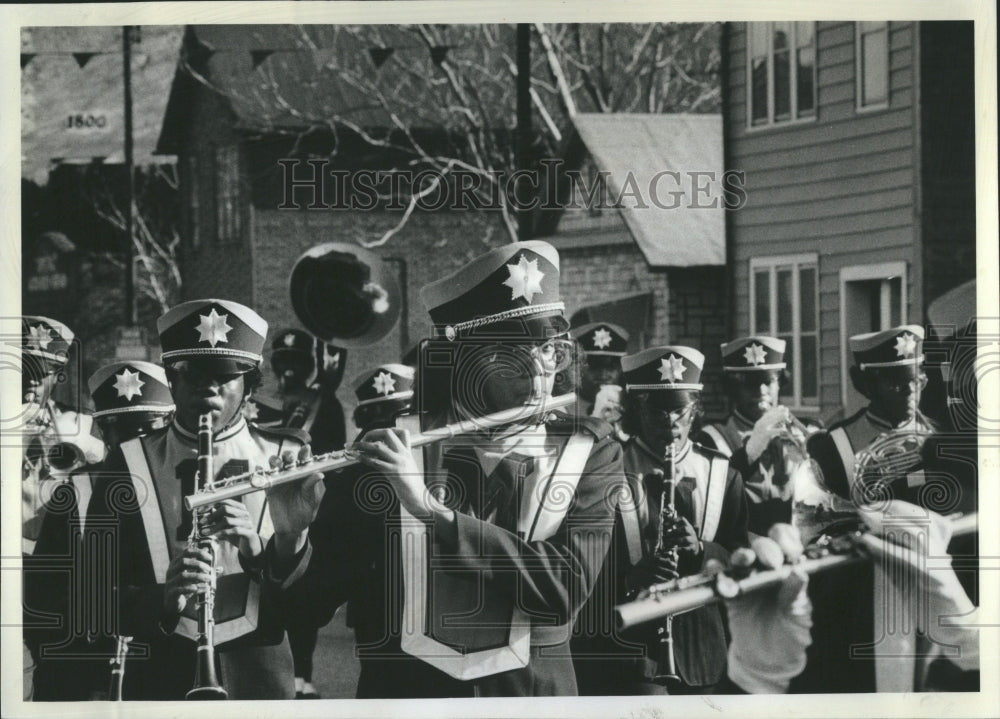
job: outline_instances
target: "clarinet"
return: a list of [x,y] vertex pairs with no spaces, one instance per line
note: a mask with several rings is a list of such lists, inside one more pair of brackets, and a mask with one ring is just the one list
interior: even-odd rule
[[117,635],[117,639],[115,655],[110,661],[111,667],[111,673],[108,696],[110,701],[122,701],[123,682],[125,671],[125,663],[127,656],[129,644],[132,639],[130,636]]
[[[657,538],[654,554],[661,554],[664,550],[663,530],[667,524],[675,522],[678,517],[675,501],[676,478],[675,455],[676,450],[672,441],[668,446],[665,455],[666,471],[663,475],[660,496],[660,504],[657,522]],[[674,651],[674,641],[672,629],[673,615],[668,615],[657,630],[660,654],[658,658],[656,680],[679,680]],[[676,567],[679,559],[678,548],[674,546],[667,551]],[[664,664],[659,659],[665,659],[666,673],[660,673],[659,669]]]
[[[214,613],[217,573],[215,563],[218,552],[218,543],[214,538],[201,536],[202,509],[192,509],[192,532],[189,538],[189,546],[196,546],[208,550],[212,558],[210,577],[207,590],[198,594],[196,600],[198,631],[195,682],[193,688],[186,693],[186,700],[223,700],[228,698],[228,694],[218,681],[215,669],[214,628]],[[214,487],[214,473],[212,423],[211,414],[207,413],[199,416],[198,443],[198,483],[210,490]]]

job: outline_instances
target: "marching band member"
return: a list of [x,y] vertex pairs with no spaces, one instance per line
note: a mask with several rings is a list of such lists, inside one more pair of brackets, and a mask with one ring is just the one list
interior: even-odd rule
[[[701,571],[710,559],[727,563],[730,551],[747,544],[747,505],[741,478],[724,455],[691,442],[689,435],[700,414],[701,372],[705,358],[696,349],[680,346],[662,346],[622,358],[626,394],[624,428],[632,437],[625,447],[624,463],[631,499],[619,505],[615,543],[594,595],[619,602],[654,584]],[[726,661],[726,639],[720,607],[709,606],[675,618],[669,630],[663,625],[651,625],[621,637],[579,638],[577,645],[591,656],[575,655],[581,685],[588,694],[633,694],[710,693],[723,677]],[[672,474],[675,481],[676,518],[665,517],[661,527],[661,498],[668,506],[666,479]],[[672,653],[677,674],[668,678]],[[674,455],[673,472],[666,458],[671,449]],[[636,657],[636,643],[643,649]]]
[[[33,574],[37,569],[29,559],[34,553],[45,518],[52,504],[61,505],[67,496],[62,487],[79,464],[66,450],[72,444],[84,454],[85,463],[100,461],[103,456],[103,446],[97,438],[91,436],[92,418],[61,406],[50,395],[60,379],[64,379],[74,334],[66,325],[54,319],[38,316],[24,316],[21,320],[21,334],[18,349],[21,358],[23,443],[21,523],[22,527],[22,553]],[[37,637],[32,637],[32,627],[40,622],[35,611],[46,611],[46,606],[32,606],[26,603],[24,620],[25,630],[23,651],[24,669],[24,699],[32,699],[34,693],[32,677],[38,653]]]
[[[976,607],[965,592],[947,556],[952,527],[944,516],[901,500],[891,500],[884,505],[861,508],[859,515],[866,532],[860,537],[876,571],[896,577],[897,581],[910,587],[895,611],[901,611],[896,631],[886,635],[867,625],[867,635],[858,630],[861,625],[850,626],[836,621],[836,617],[812,605],[805,589],[827,579],[827,571],[811,577],[795,571],[778,587],[749,594],[726,603],[732,632],[726,693],[784,693],[965,691],[979,691],[979,637]],[[931,667],[946,665],[949,684],[930,687],[926,648],[922,653],[901,653],[895,637],[909,621],[931,645],[948,650],[928,654],[939,658]],[[840,653],[831,654],[830,630],[847,635],[857,653],[851,654],[851,645],[837,644]],[[883,643],[891,644],[890,651],[881,655],[876,648]],[[872,599],[870,582],[865,600],[871,612]],[[846,588],[854,594],[866,591],[855,584]],[[836,584],[825,582],[824,591],[837,590]],[[881,604],[882,612],[893,610]],[[839,588],[841,602],[845,587]]]
[[[922,367],[924,360],[922,349],[924,329],[917,325],[906,325],[882,331],[852,336],[849,341],[855,364],[850,369],[852,382],[857,390],[869,400],[869,405],[851,417],[831,426],[830,430],[812,435],[808,442],[809,453],[818,463],[822,471],[824,484],[837,495],[862,503],[874,496],[889,496],[919,504],[925,478],[919,467],[920,446],[934,429],[918,409],[921,391],[928,381]],[[864,486],[856,486],[856,457],[877,439],[890,434],[911,439],[912,448],[904,441],[901,446],[912,459],[908,466],[897,466],[889,483],[866,477]]]
[[619,437],[624,440],[620,428],[622,406],[621,359],[626,353],[629,335],[626,330],[612,323],[594,322],[572,329],[571,334],[581,348],[585,358],[579,390],[579,413],[585,416],[594,416],[605,420],[614,426]]
[[[308,433],[312,439],[311,448],[314,453],[319,454],[343,448],[346,437],[343,410],[335,394],[343,372],[343,355],[347,350],[337,350],[337,355],[320,366],[326,347],[310,334],[299,329],[285,329],[277,333],[272,343],[271,367],[278,380],[280,394],[282,401],[281,419],[275,426],[298,428]],[[312,684],[313,658],[317,640],[317,628],[299,622],[297,616],[290,616],[287,627],[295,668],[296,699],[317,699],[321,697]],[[332,375],[328,370],[331,359],[337,364],[340,371]]]
[[119,572],[116,594],[119,619],[118,633],[134,637],[136,645],[146,645],[148,660],[135,662],[123,689],[124,699],[182,699],[192,686],[199,629],[194,596],[208,589],[211,573],[220,568],[215,595],[215,653],[221,685],[232,699],[292,698],[294,694],[292,659],[285,633],[262,579],[269,566],[262,549],[272,534],[283,542],[304,545],[306,530],[314,515],[312,504],[322,489],[317,476],[293,486],[248,495],[241,500],[225,500],[200,513],[200,531],[219,540],[214,562],[210,552],[189,540],[193,518],[181,500],[196,490],[198,459],[198,425],[201,415],[211,415],[216,479],[267,465],[270,457],[299,449],[306,437],[290,431],[265,431],[247,425],[240,408],[260,380],[261,352],[268,324],[249,308],[229,300],[207,299],[181,303],[159,318],[157,322],[164,364],[177,411],[168,427],[123,443],[108,457],[88,509],[88,524],[101,518],[115,522],[114,544]]
[[[504,427],[485,429],[440,447],[441,465],[421,470],[402,430],[375,429],[354,445],[369,472],[354,495],[360,510],[386,517],[376,537],[305,548],[313,555],[307,573],[285,587],[304,612],[322,601],[338,605],[348,593],[359,598],[355,624],[361,668],[358,697],[444,697],[570,695],[577,693],[568,642],[574,617],[589,595],[610,538],[615,496],[622,483],[620,446],[609,437],[610,427],[600,420],[563,415],[544,421],[540,411],[571,348],[559,293],[559,256],[550,244],[536,241],[508,244],[480,256],[450,276],[425,287],[421,293],[435,326],[435,338],[423,343],[416,403],[430,424],[470,420],[503,410],[524,408],[523,418]],[[351,576],[351,555],[363,552],[367,564],[360,576]]]
[[784,340],[765,336],[753,336],[736,339],[721,345],[723,376],[732,411],[724,422],[704,425],[697,439],[702,444],[731,457],[736,449],[746,446],[749,466],[740,468],[748,498],[749,532],[766,537],[770,527],[777,522],[788,523],[791,519],[792,484],[791,478],[806,458],[803,453],[807,437],[802,423],[792,424],[790,411],[779,404],[779,394],[788,377],[784,355],[786,344]]
[[[49,511],[45,516],[35,549],[35,557],[57,558],[73,562],[68,573],[64,567],[54,571],[35,567],[25,575],[25,604],[62,617],[59,627],[49,631],[35,630],[37,644],[51,644],[40,658],[35,675],[35,700],[77,701],[97,698],[107,689],[108,635],[112,627],[99,627],[94,619],[99,615],[101,606],[91,590],[100,563],[98,558],[85,555],[82,539],[87,507],[92,493],[92,480],[100,471],[99,465],[89,464],[70,473],[58,511]],[[97,370],[88,380],[88,387],[95,406],[93,417],[107,446],[113,448],[122,442],[165,426],[174,409],[164,370],[158,365],[142,361],[113,362]],[[70,611],[70,606],[83,607],[88,616],[82,617]]]

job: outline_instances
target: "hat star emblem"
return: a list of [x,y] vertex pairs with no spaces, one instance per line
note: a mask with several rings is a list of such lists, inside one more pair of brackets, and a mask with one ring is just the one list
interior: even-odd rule
[[530,305],[535,294],[541,294],[543,291],[540,284],[545,274],[538,269],[538,260],[527,260],[525,256],[521,255],[519,263],[506,265],[510,275],[502,284],[512,289],[511,301],[523,297]]
[[199,334],[198,342],[208,342],[213,348],[220,342],[228,342],[227,335],[233,328],[229,326],[227,322],[228,314],[219,315],[213,307],[209,315],[200,315],[200,322],[196,329]]
[[911,334],[906,333],[896,338],[895,350],[898,357],[914,357],[916,350],[916,338]]
[[745,348],[744,357],[749,365],[757,366],[764,363],[766,355],[763,347],[760,344],[754,343]]
[[130,402],[136,396],[142,396],[141,387],[146,383],[141,380],[139,372],[132,372],[127,369],[123,369],[122,373],[115,376],[115,381],[113,386],[117,393],[117,397],[123,397]]
[[286,347],[292,347],[295,343],[295,335],[291,333],[284,335],[283,342]]
[[30,326],[27,339],[29,345],[33,345],[35,349],[45,350],[53,339],[49,329],[41,325]]
[[686,370],[682,359],[673,354],[667,358],[661,359],[661,365],[659,369],[661,380],[672,382],[683,379],[683,375]]
[[375,378],[373,382],[373,386],[378,393],[384,395],[390,395],[395,389],[395,380],[390,373],[380,372]]
[[611,333],[607,330],[603,328],[599,328],[594,332],[593,341],[595,348],[600,349],[604,349],[610,346],[612,339]]

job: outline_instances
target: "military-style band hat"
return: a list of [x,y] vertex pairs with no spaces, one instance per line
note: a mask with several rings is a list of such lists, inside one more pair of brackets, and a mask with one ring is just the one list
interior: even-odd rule
[[615,324],[603,322],[587,323],[571,330],[571,336],[578,341],[586,355],[622,357],[626,354],[629,334],[625,329]]
[[272,358],[288,354],[301,353],[307,354],[310,358],[314,358],[316,339],[310,334],[302,330],[290,328],[278,332],[272,342]]
[[140,412],[170,413],[175,407],[163,368],[153,363],[141,361],[123,361],[109,364],[98,369],[88,380],[88,388],[96,408],[92,415],[96,418],[111,415]]
[[698,391],[703,389],[700,379],[705,357],[702,353],[690,347],[676,345],[655,347],[622,358],[622,366],[626,391],[675,390]]
[[171,309],[156,321],[162,348],[162,361],[166,365],[182,360],[213,359],[232,371],[248,371],[261,365],[262,351],[268,327],[267,322],[251,309],[239,303],[218,299],[202,299],[185,302]]
[[862,370],[873,368],[896,367],[921,364],[924,360],[922,345],[924,338],[924,328],[918,325],[905,325],[876,332],[861,334],[850,337],[849,344],[854,357],[855,364]]
[[760,370],[775,370],[787,368],[783,357],[786,347],[785,340],[767,336],[759,335],[740,338],[721,344],[723,371],[730,372],[742,372]]
[[420,294],[433,322],[435,335],[451,341],[462,338],[495,337],[499,339],[521,335],[544,339],[567,332],[568,322],[563,315],[564,305],[560,298],[559,281],[559,256],[555,248],[545,241],[528,241],[509,244],[495,249],[473,260],[451,275],[423,287]]
[[380,402],[412,399],[415,373],[414,368],[406,365],[391,363],[378,366],[375,370],[365,372],[355,380],[354,389],[358,402],[358,407]]
[[26,354],[42,358],[57,364],[65,364],[68,360],[69,347],[74,338],[74,333],[64,324],[56,320],[42,316],[22,316],[22,325],[21,351]]

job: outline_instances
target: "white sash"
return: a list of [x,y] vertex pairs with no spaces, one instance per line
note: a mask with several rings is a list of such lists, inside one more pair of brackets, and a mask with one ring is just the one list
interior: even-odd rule
[[[505,646],[464,653],[438,641],[428,632],[428,552],[431,545],[426,524],[415,518],[401,506],[402,532],[401,540],[404,583],[401,646],[403,651],[460,680],[471,680],[527,666],[530,658],[531,634],[531,618],[514,605],[508,642]],[[589,435],[575,434],[570,437],[554,469],[546,474],[536,461],[536,471],[526,478],[517,530],[529,541],[544,541],[553,535],[562,523],[571,503],[594,441]],[[487,602],[491,596],[486,587],[482,587]],[[572,626],[566,625],[566,638]]]
[[724,501],[728,471],[728,462],[725,458],[710,457],[709,482],[706,492],[706,502],[700,537],[703,541],[713,541],[717,531],[721,517]]
[[[171,558],[156,486],[142,447],[141,438],[136,438],[123,443],[121,447],[133,484],[145,486],[146,493],[137,492],[137,498],[155,578],[156,584],[165,584],[166,574]],[[249,580],[243,615],[215,624],[215,643],[221,644],[254,631],[257,627],[260,598],[260,584]],[[193,640],[198,640],[198,622],[189,617],[181,616],[174,632]]]

